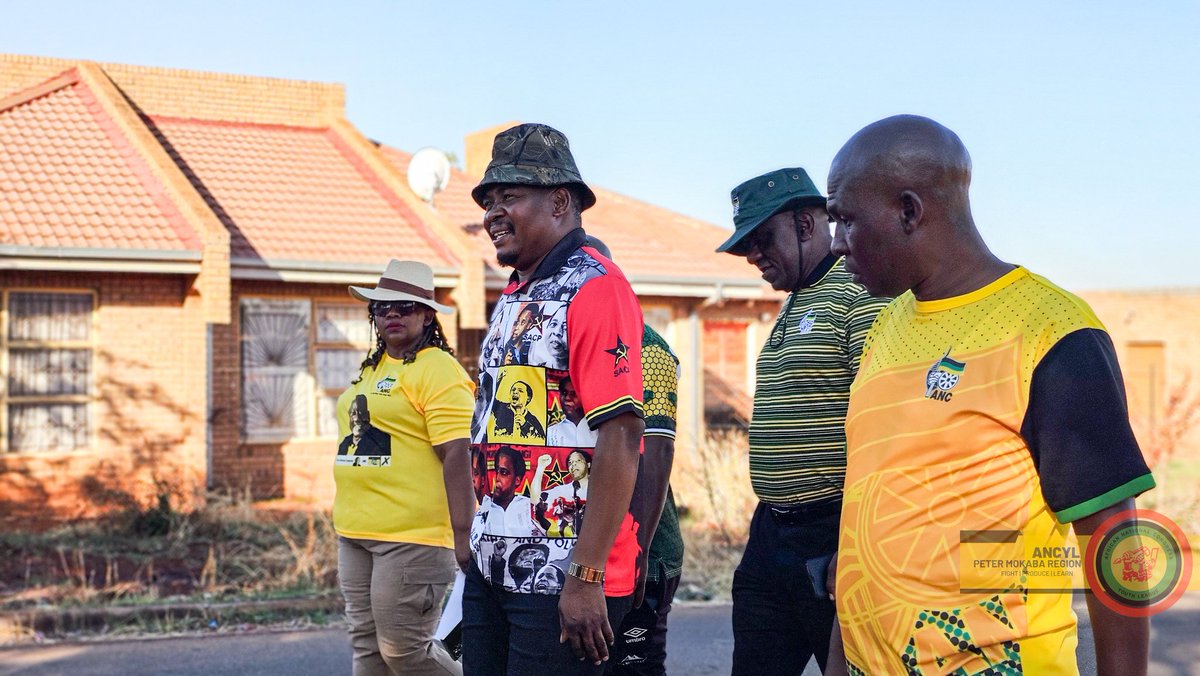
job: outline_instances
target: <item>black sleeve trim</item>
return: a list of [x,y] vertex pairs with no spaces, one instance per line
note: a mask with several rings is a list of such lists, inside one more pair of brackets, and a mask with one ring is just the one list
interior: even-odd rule
[[1029,402],[1020,432],[1029,447],[1047,505],[1056,513],[1069,512],[1075,519],[1087,514],[1076,514],[1080,505],[1095,506],[1095,499],[1148,474],[1148,469],[1129,423],[1123,382],[1113,346],[1108,334],[1100,329],[1086,328],[1068,334],[1050,349],[1035,368],[1030,385]]

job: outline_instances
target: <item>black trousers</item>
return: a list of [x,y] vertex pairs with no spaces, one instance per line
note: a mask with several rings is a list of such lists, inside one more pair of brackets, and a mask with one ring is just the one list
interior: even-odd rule
[[[467,573],[463,599],[463,670],[465,676],[601,676],[605,667],[576,659],[570,645],[558,642],[561,632],[558,608],[559,595],[513,593],[494,587],[486,581],[473,563]],[[623,597],[606,597],[606,605],[610,625],[617,628],[633,603],[632,595]]]
[[834,507],[811,517],[777,517],[766,504],[760,503],[752,519],[749,539],[741,562],[735,572],[732,591],[734,641],[733,676],[800,675],[811,657],[816,657],[821,670],[825,670],[835,610],[827,595],[815,592],[805,561],[836,552],[840,510]]
[[678,575],[670,578],[647,581],[642,607],[631,609],[615,633],[615,643],[605,670],[606,676],[662,676],[666,673],[665,668],[667,640],[667,620],[680,579]]

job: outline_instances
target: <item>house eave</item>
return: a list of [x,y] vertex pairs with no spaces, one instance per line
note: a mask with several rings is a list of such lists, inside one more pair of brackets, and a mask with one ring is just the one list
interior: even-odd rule
[[[363,284],[372,285],[378,282],[381,268],[379,263],[359,263],[265,259],[234,256],[231,260],[231,279],[238,280],[278,281],[289,283],[312,283]],[[433,268],[435,288],[454,288],[457,284],[458,272],[455,268]]]
[[201,252],[193,250],[127,249],[79,247],[39,247],[12,245],[0,245],[0,270],[146,273],[155,274],[199,274],[201,270]]

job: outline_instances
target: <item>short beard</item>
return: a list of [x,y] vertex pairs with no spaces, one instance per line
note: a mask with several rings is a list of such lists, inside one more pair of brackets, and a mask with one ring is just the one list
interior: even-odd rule
[[514,267],[518,259],[518,253],[504,254],[497,253],[497,260],[501,266],[510,267]]

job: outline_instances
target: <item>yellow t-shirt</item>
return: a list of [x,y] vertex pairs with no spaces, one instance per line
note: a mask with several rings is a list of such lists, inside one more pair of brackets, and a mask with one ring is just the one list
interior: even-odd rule
[[454,548],[441,462],[432,447],[457,439],[468,439],[475,389],[466,372],[451,354],[433,346],[419,352],[411,365],[384,355],[377,366],[362,373],[362,379],[344,392],[336,402],[340,437],[334,470],[337,491],[332,512],[335,530],[344,537],[409,543]]
[[1013,551],[1013,547],[1063,547],[1070,523],[1154,486],[1130,428],[1114,351],[1101,323],[1083,301],[1019,267],[982,289],[960,297],[921,303],[909,292],[895,299],[878,317],[867,338],[858,376],[852,386],[846,423],[847,467],[837,569],[837,610],[851,673],[886,674],[1077,673],[1074,650],[1077,642],[1070,590],[1038,588],[1035,570],[1019,564],[1011,576],[968,574],[961,554],[979,550]]

